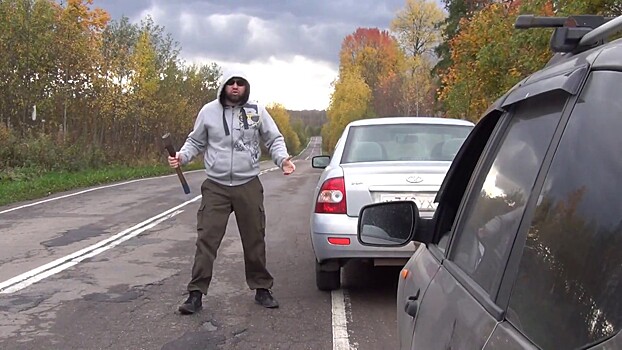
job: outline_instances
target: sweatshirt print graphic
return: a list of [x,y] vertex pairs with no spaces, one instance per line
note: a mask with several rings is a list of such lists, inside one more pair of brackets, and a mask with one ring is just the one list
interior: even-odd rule
[[241,108],[238,115],[239,127],[241,131],[240,136],[234,143],[234,150],[240,152],[249,152],[252,160],[252,164],[255,164],[259,162],[260,153],[259,136],[259,130],[261,122],[257,105],[247,104]]

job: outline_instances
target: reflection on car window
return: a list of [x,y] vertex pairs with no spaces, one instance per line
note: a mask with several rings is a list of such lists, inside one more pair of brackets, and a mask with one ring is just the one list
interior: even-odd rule
[[483,182],[478,184],[477,197],[471,200],[464,224],[459,228],[460,233],[452,250],[450,258],[485,290],[490,292],[494,282],[499,279],[505,265],[506,255],[513,241],[529,195],[556,126],[558,124],[567,94],[556,92],[525,100],[519,104],[493,162]]
[[542,200],[538,205],[530,228],[517,279],[510,302],[509,320],[542,349],[576,349],[595,342],[619,332],[622,326],[622,189],[619,185],[622,164],[620,160],[622,120],[622,102],[619,97],[622,86],[622,73],[594,72],[574,109],[554,158],[543,187]]
[[341,163],[371,162],[378,161],[452,161],[473,126],[422,124],[390,124],[384,125],[352,126],[349,131]]

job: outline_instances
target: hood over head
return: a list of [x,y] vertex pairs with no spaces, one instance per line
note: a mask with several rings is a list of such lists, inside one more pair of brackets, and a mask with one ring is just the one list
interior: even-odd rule
[[219,101],[223,107],[226,106],[225,99],[225,86],[226,82],[233,78],[240,78],[245,80],[247,84],[246,83],[246,88],[243,96],[241,102],[240,100],[240,105],[244,105],[248,102],[250,94],[250,84],[247,75],[243,71],[237,70],[233,70],[224,73],[222,77],[219,85],[217,94]]

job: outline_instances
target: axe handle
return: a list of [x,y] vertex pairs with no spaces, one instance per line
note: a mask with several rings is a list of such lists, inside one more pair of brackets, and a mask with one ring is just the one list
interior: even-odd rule
[[[184,176],[180,166],[176,167],[178,168],[175,168],[176,172],[181,183],[185,194],[189,194],[190,193],[190,189]],[[167,134],[163,136],[164,144],[165,142],[165,147],[171,157],[175,157],[176,156],[176,152],[170,140],[170,136],[171,135]]]

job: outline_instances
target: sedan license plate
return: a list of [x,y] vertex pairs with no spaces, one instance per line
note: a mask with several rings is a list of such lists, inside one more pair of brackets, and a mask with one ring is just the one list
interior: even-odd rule
[[380,195],[380,202],[401,201],[405,201],[407,200],[414,201],[420,211],[434,211],[438,205],[434,201],[436,194],[405,193],[385,193]]

